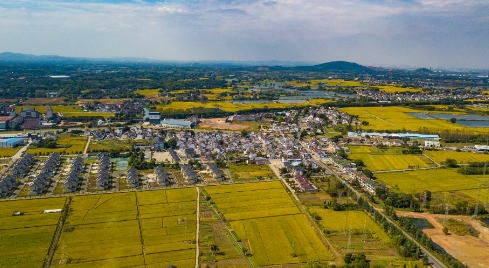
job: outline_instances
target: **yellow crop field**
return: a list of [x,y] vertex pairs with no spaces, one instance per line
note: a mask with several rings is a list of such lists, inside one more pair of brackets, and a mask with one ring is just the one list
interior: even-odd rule
[[[64,117],[86,116],[102,116],[106,118],[114,115],[114,113],[110,113],[88,112],[82,112],[81,107],[79,106],[56,106],[52,105],[53,113],[62,113]],[[22,108],[28,108],[26,107],[35,108],[37,112],[38,111],[42,113],[46,113],[46,106],[16,106],[16,113],[20,113]]]
[[[388,186],[410,194],[421,193],[427,190],[433,192],[462,192],[475,199],[477,196],[478,185],[484,181],[483,176],[481,175],[465,175],[458,173],[453,169],[432,169],[428,170],[424,170],[384,173],[379,173],[375,174],[379,182],[384,183]],[[481,198],[486,198],[487,193],[483,190],[484,193],[481,192]]]
[[366,222],[367,228],[369,233],[374,237],[380,239],[385,243],[389,243],[391,240],[389,236],[367,215],[362,211],[335,211],[328,209],[309,208],[311,212],[316,213],[322,218],[320,222],[328,231],[335,232],[343,232],[347,229],[351,227],[355,233],[362,233]]
[[[42,267],[57,225],[61,213],[55,213],[43,214],[43,210],[56,209],[62,209],[65,202],[65,198],[52,198],[48,199],[25,200],[0,202],[0,248],[2,248],[0,255],[0,267]],[[23,216],[13,216],[14,211],[24,212]]]
[[404,88],[397,85],[387,85],[385,86],[372,86],[377,88],[381,91],[393,93],[396,92],[420,92],[423,90],[420,88]]
[[213,186],[205,187],[205,191],[208,193],[226,219],[231,222],[231,226],[241,240],[247,240],[254,261],[260,266],[300,263],[305,263],[312,260],[317,261],[334,260],[333,256],[321,241],[306,218],[300,211],[285,190],[281,182],[277,181],[267,182]]
[[10,157],[16,154],[22,147],[18,147],[14,148],[0,148],[0,157]]
[[436,162],[440,164],[445,161],[448,158],[457,160],[458,164],[459,163],[480,162],[485,162],[489,161],[489,155],[469,152],[446,151],[433,151],[425,150],[424,153]]
[[396,155],[390,154],[380,155],[376,155],[361,153],[363,154],[353,154],[349,155],[349,158],[354,159],[359,159],[363,161],[367,169],[372,171],[389,170],[396,170],[412,168],[414,167],[419,168],[425,168],[430,166],[430,164],[434,164],[429,159],[423,156],[411,155]]
[[479,128],[469,128],[458,124],[454,124],[446,120],[436,119],[428,120],[424,120],[408,114],[406,112],[413,112],[418,113],[421,111],[402,107],[353,107],[349,108],[342,108],[343,111],[351,115],[358,115],[360,121],[366,121],[370,124],[361,128],[366,129],[389,130],[399,130],[404,129],[413,131],[417,131],[420,127],[424,127],[436,130],[456,129],[465,130],[471,129],[477,132],[487,132],[489,129]]
[[[137,267],[145,265],[159,267],[167,267],[171,265],[187,268],[195,267],[195,245],[191,241],[195,239],[196,227],[196,199],[197,191],[193,188],[162,191],[138,192],[74,197],[69,215],[65,225],[65,230],[60,239],[60,244],[54,258],[54,263],[59,264],[64,259],[70,259],[70,264],[66,267],[120,267],[125,266]],[[140,214],[141,222],[137,221]],[[144,241],[144,253],[142,241]],[[139,200],[139,211],[137,204]]]
[[160,94],[159,90],[162,90],[160,89],[148,89],[144,90],[138,90],[134,91],[134,93],[146,96],[152,96]]

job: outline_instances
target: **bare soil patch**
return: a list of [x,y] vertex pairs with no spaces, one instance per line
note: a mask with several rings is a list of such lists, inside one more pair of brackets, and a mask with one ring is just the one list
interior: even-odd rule
[[489,267],[489,229],[481,225],[480,223],[469,216],[461,216],[449,215],[448,218],[459,220],[471,225],[474,228],[480,233],[478,238],[468,235],[462,236],[454,234],[450,232],[447,236],[442,232],[443,226],[439,221],[443,219],[444,215],[440,215],[408,212],[397,212],[397,216],[407,216],[419,218],[423,218],[429,221],[435,228],[423,230],[435,243],[441,247],[458,260],[470,267]]
[[210,119],[201,119],[201,123],[199,123],[199,127],[206,128],[220,129],[227,130],[238,130],[251,129],[252,127],[253,126],[245,125],[227,123],[225,118],[212,118]]

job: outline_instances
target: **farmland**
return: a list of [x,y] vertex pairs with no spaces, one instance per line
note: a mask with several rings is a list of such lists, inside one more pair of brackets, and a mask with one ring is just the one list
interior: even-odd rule
[[147,89],[145,90],[138,90],[134,91],[134,93],[139,94],[145,96],[152,96],[160,94],[159,90],[161,89]]
[[62,134],[58,135],[59,139],[57,140],[58,148],[29,148],[26,153],[37,155],[47,155],[53,152],[57,152],[61,154],[73,154],[82,153],[87,142],[88,138],[84,137],[70,137],[69,134]]
[[[80,106],[76,105],[77,106],[62,106],[56,105],[58,106],[52,105],[54,106],[51,106],[53,110],[53,113],[62,113],[64,117],[86,116],[102,116],[106,118],[113,115],[113,113],[90,112],[84,112],[82,111]],[[28,105],[24,106],[16,106],[16,112],[19,113],[21,112],[22,108],[28,108],[26,107],[35,108],[37,112],[38,111],[42,113],[46,113],[46,106],[43,106]]]
[[360,121],[366,121],[370,124],[361,128],[366,129],[389,130],[399,130],[404,129],[413,131],[417,131],[420,127],[425,127],[430,129],[439,131],[449,129],[453,130],[457,129],[462,130],[467,130],[471,129],[477,132],[486,132],[489,130],[482,128],[469,128],[458,124],[454,124],[446,120],[436,119],[424,120],[408,114],[406,112],[413,112],[418,113],[423,111],[401,107],[351,107],[349,108],[342,108],[343,111],[351,115],[358,115]]
[[[484,181],[483,176],[481,175],[465,175],[458,173],[453,169],[433,169],[429,170],[422,170],[401,172],[383,173],[378,173],[374,175],[379,179],[377,180],[390,186],[390,187],[409,194],[421,193],[426,190],[430,191],[434,193],[439,192],[456,192],[465,194],[473,199],[477,198],[477,193],[478,185]],[[481,194],[482,200],[485,200],[487,194],[484,190]]]
[[16,154],[22,147],[17,147],[15,148],[0,148],[0,158],[5,157],[10,157]]
[[241,163],[239,164],[230,164],[228,165],[231,175],[233,181],[247,181],[256,180],[259,178],[269,178],[276,179],[277,177],[268,165],[264,165],[248,164]]
[[258,266],[302,263],[309,261],[321,261],[334,260],[333,256],[323,244],[306,218],[300,211],[285,190],[280,182],[263,182],[238,185],[232,185],[205,187],[210,196],[226,219],[230,222],[232,228],[244,245],[248,245],[248,249]]
[[387,234],[368,216],[362,211],[334,211],[330,209],[326,209],[310,208],[311,213],[317,213],[322,219],[320,221],[321,225],[325,227],[325,229],[331,232],[337,233],[341,233],[345,231],[345,229],[351,228],[355,233],[362,233],[366,222],[368,231],[372,237],[379,239],[386,243],[390,243],[391,240]]
[[458,163],[479,162],[485,162],[489,161],[489,155],[485,154],[480,154],[469,152],[446,151],[433,151],[425,150],[424,153],[436,162],[440,164],[443,162],[448,158],[457,160]]
[[359,159],[363,161],[367,169],[373,171],[392,170],[396,170],[412,168],[425,168],[430,166],[430,164],[433,164],[429,159],[423,156],[411,155],[400,155],[386,154],[382,155],[366,154],[352,154],[348,157],[355,160]]
[[[27,200],[4,202],[0,202],[0,248],[2,248],[0,255],[0,267],[41,267],[44,261],[59,219],[61,213],[53,213],[43,214],[42,211],[50,209],[62,209],[65,202],[65,198],[51,198],[53,199],[33,200]],[[24,212],[23,216],[12,216],[14,211]]]
[[[95,267],[142,267],[146,266],[165,267],[172,265],[179,267],[193,267],[195,263],[195,246],[191,241],[195,238],[196,222],[195,216],[196,206],[196,191],[192,188],[175,190],[88,196],[74,197],[70,211],[53,263],[60,264],[67,263],[66,267],[82,267],[86,266]],[[142,221],[138,222],[138,213]]]
[[108,140],[96,141],[92,140],[89,145],[88,150],[88,152],[93,152],[108,151],[112,149],[124,151],[129,151],[132,147],[132,142],[127,140]]

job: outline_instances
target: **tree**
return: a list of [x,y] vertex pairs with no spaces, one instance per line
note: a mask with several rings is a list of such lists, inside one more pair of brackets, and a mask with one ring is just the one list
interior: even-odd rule
[[456,118],[452,117],[450,120],[451,123],[456,123]]
[[444,163],[445,164],[449,167],[454,168],[458,166],[457,160],[453,159],[447,158]]
[[211,244],[211,250],[213,253],[213,255],[217,255],[215,254],[217,253],[219,249],[217,245],[213,244],[212,246]]
[[287,168],[283,167],[279,169],[279,170],[281,174],[286,174],[287,172]]
[[357,167],[363,167],[364,165],[364,164],[363,160],[359,159],[355,159],[357,160],[354,160],[354,164],[355,163]]
[[423,266],[424,265],[426,266],[429,265],[429,260],[426,254],[422,259]]
[[247,138],[249,134],[250,133],[246,130],[244,128],[241,132],[241,136],[244,138]]
[[449,234],[448,233],[448,228],[446,227],[445,226],[442,230],[445,235]]
[[173,149],[175,149],[177,147],[177,143],[175,139],[173,138],[169,139],[167,142],[167,146]]

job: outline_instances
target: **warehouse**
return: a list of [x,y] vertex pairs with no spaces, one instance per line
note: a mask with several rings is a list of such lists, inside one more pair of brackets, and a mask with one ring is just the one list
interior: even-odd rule
[[191,128],[196,125],[195,124],[195,123],[191,121],[187,121],[179,119],[165,119],[161,121],[161,126],[167,128]]
[[9,138],[11,139],[1,140],[0,141],[0,148],[13,148],[20,144],[24,143],[24,139],[22,138]]

